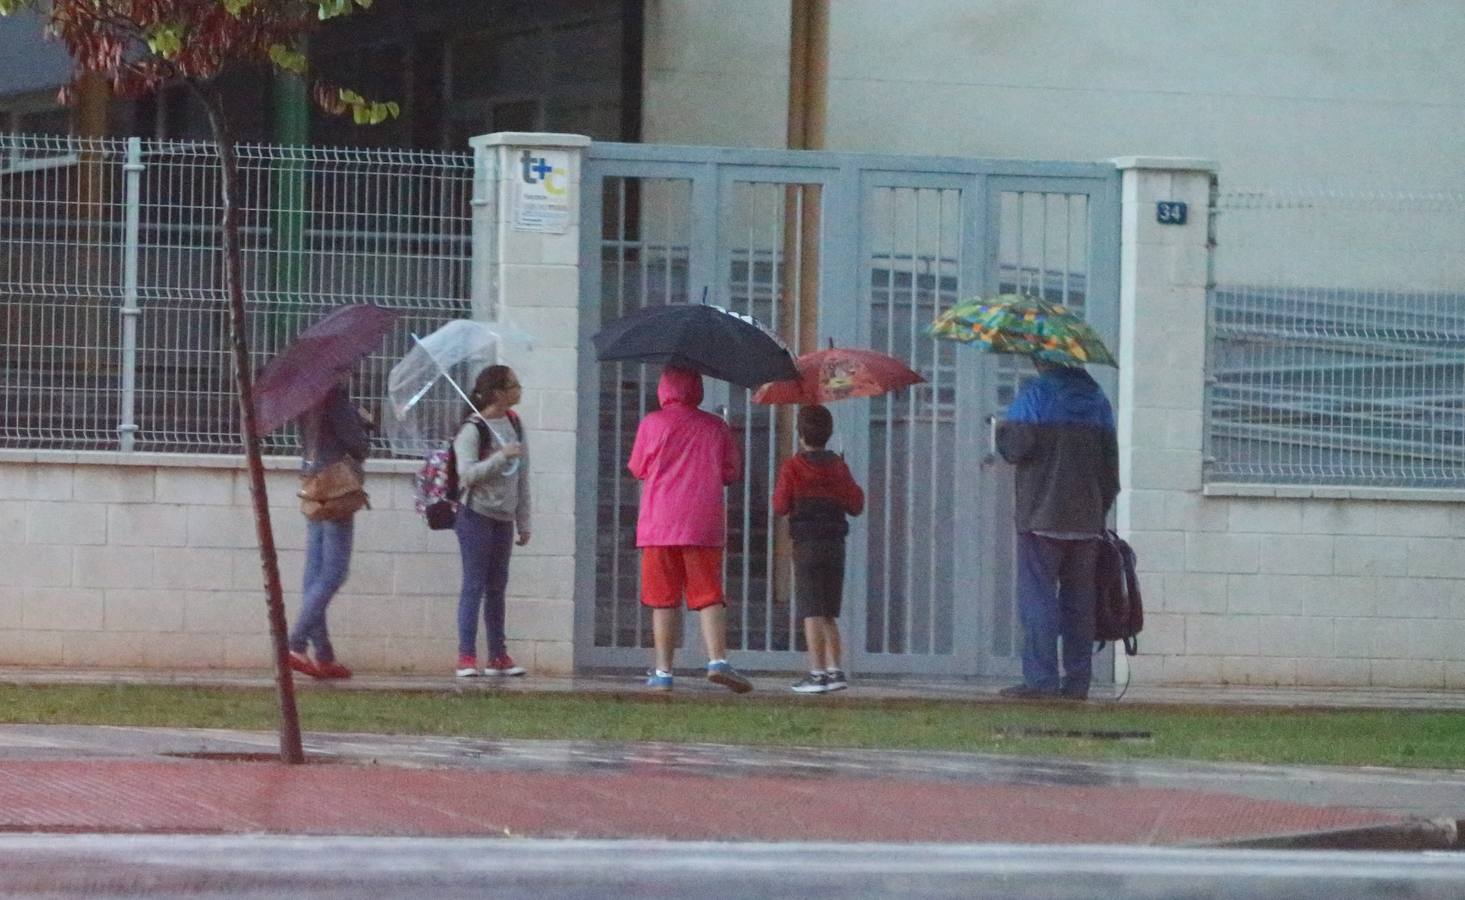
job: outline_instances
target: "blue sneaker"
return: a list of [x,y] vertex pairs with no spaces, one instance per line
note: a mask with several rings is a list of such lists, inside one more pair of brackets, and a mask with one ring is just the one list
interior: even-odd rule
[[644,683],[648,689],[663,691],[671,691],[673,688],[673,675],[656,669],[652,669],[647,672],[647,677]]
[[745,693],[750,691],[754,688],[749,680],[738,672],[726,661],[720,661],[707,664],[707,677],[709,681],[726,687],[736,693]]

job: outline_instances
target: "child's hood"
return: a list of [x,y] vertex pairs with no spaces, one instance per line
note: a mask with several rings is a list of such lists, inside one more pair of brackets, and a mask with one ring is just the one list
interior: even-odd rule
[[663,409],[672,404],[680,404],[694,409],[699,406],[704,396],[702,380],[699,374],[690,370],[668,365],[663,371],[658,386],[657,394],[659,403]]

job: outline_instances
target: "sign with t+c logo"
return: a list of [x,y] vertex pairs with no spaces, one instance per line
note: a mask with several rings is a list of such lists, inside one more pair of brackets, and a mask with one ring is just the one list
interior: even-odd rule
[[569,164],[569,155],[566,151],[524,149],[520,152],[518,170],[514,181],[512,226],[514,230],[550,233],[563,233],[568,229],[571,198]]

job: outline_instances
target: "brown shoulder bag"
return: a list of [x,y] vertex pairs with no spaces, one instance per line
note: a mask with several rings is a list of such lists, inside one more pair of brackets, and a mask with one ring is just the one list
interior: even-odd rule
[[298,495],[301,501],[301,511],[310,521],[339,521],[347,519],[360,509],[369,507],[369,501],[359,469],[350,458],[343,458],[320,471],[304,477]]

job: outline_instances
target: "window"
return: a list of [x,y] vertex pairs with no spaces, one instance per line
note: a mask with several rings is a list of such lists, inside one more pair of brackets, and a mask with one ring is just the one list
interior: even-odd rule
[[[13,173],[74,164],[77,159],[69,142],[65,139],[71,132],[71,111],[55,102],[53,92],[42,95],[33,94],[0,99],[0,173]],[[30,136],[24,142],[19,137],[23,134]]]
[[462,145],[468,136],[499,131],[553,131],[585,134],[596,140],[620,140],[628,137],[623,132],[622,68],[625,63],[622,38],[625,25],[617,14],[586,20],[546,22],[521,30],[487,29],[452,42],[448,49],[448,100],[449,120],[446,131],[449,150]]

